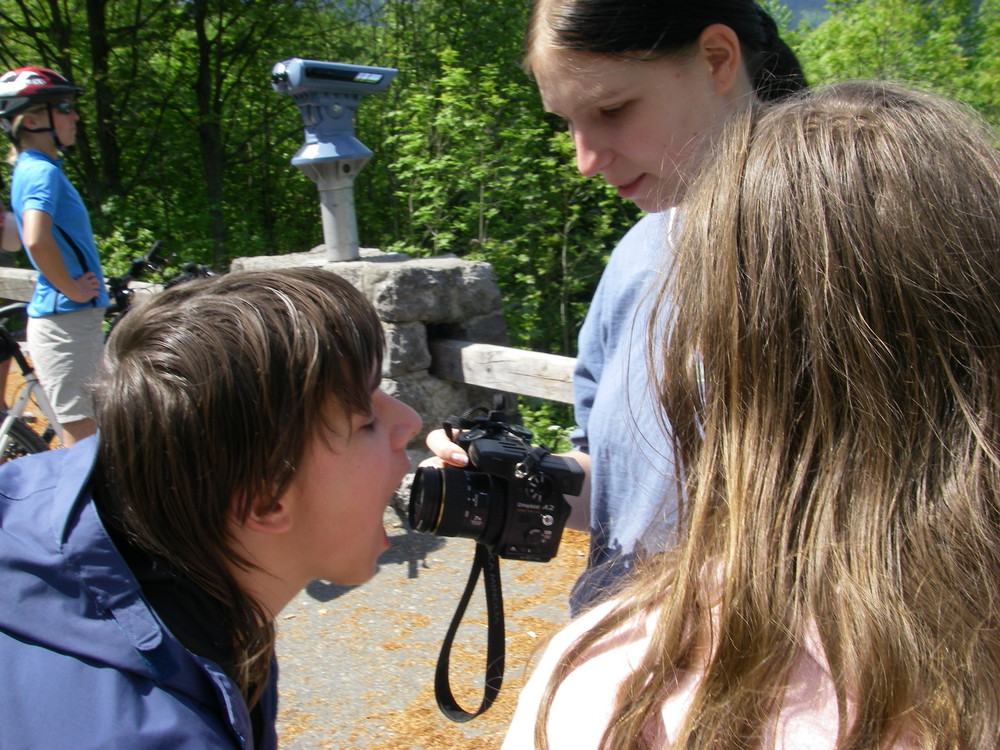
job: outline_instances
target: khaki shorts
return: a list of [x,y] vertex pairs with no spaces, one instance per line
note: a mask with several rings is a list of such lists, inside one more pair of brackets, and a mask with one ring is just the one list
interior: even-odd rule
[[86,308],[77,311],[38,318],[29,318],[27,328],[27,345],[33,366],[61,424],[65,424],[94,417],[92,400],[87,387],[96,375],[103,348],[102,322],[105,308]]

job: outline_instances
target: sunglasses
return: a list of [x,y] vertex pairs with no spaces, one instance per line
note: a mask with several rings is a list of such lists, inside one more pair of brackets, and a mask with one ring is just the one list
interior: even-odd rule
[[76,111],[75,104],[74,102],[66,101],[62,101],[52,105],[53,109],[60,114],[68,115]]

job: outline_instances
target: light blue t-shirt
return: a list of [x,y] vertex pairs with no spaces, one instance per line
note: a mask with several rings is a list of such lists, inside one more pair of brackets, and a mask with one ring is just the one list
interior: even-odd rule
[[574,379],[575,417],[579,428],[570,436],[573,447],[591,455],[590,548],[588,567],[574,586],[570,606],[574,614],[607,595],[632,566],[636,554],[662,549],[671,542],[676,519],[676,494],[673,455],[647,368],[649,315],[667,271],[669,240],[676,211],[646,215],[626,234],[611,255],[581,329]]
[[[23,234],[23,214],[29,210],[41,210],[53,218],[53,233],[68,271],[73,278],[78,278],[88,271],[95,273],[101,281],[99,297],[86,303],[75,303],[58,291],[40,271],[34,294],[26,310],[30,317],[40,317],[92,307],[106,307],[109,301],[88,213],[78,192],[62,171],[62,162],[36,150],[27,150],[20,153],[11,179],[11,202],[19,230]],[[31,258],[32,265],[38,270],[35,260]]]

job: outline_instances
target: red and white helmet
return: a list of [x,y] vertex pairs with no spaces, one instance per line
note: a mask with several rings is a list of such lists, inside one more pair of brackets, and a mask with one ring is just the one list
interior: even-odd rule
[[0,117],[9,120],[33,104],[58,102],[67,98],[79,96],[83,92],[82,88],[74,84],[57,72],[50,69],[39,67],[22,67],[10,71],[0,76]]

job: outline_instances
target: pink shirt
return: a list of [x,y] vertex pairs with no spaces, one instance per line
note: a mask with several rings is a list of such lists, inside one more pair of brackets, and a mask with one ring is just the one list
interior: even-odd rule
[[[619,686],[640,662],[649,644],[651,620],[641,623],[634,622],[609,640],[601,650],[570,673],[558,690],[549,716],[548,737],[551,750],[585,750],[596,748],[608,724]],[[813,637],[807,641],[802,657],[792,673],[783,707],[765,734],[763,747],[784,750],[832,750],[836,744],[838,720],[837,705],[833,682],[817,640]],[[609,602],[578,618],[557,634],[546,650],[520,696],[517,707],[502,750],[527,750],[534,747],[533,734],[540,701],[552,672],[563,652],[587,629],[593,626],[615,603]],[[689,708],[702,675],[698,671],[681,674],[676,690],[664,700],[661,715],[668,744],[674,739]]]

